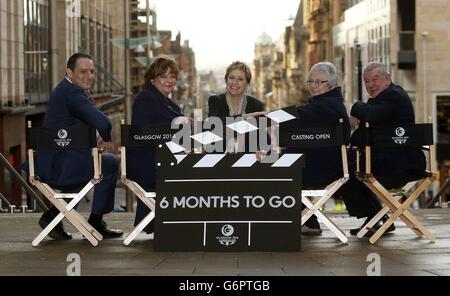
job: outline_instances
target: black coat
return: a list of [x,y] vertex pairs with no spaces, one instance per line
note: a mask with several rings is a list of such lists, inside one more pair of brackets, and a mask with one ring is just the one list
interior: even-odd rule
[[[173,119],[183,115],[178,105],[158,91],[156,88],[142,90],[135,98],[133,106],[132,125],[143,127],[158,124],[170,124]],[[131,147],[127,149],[127,177],[131,180],[135,181],[142,185],[150,185],[152,188],[156,182],[156,147]]]
[[[224,93],[219,95],[211,96],[208,101],[209,110],[208,111],[208,117],[225,117],[230,116],[230,111],[226,99],[226,93]],[[264,104],[256,98],[247,95],[247,104],[246,108],[245,113],[250,113],[264,111]]]
[[[390,86],[374,98],[370,98],[367,103],[359,101],[354,104],[351,110],[351,115],[357,118],[361,121],[360,126],[364,126],[364,122],[369,122],[372,127],[380,126],[413,125],[415,122],[414,110],[410,98],[400,86],[391,83]],[[385,179],[397,179],[401,183],[416,179],[424,173],[426,164],[425,157],[421,149],[417,148],[376,148],[372,150],[372,171],[375,176]],[[363,145],[363,128],[358,128],[352,135],[350,140],[352,145],[359,146]]]
[[[224,125],[227,124],[226,118],[230,116],[230,111],[227,102],[225,93],[219,95],[211,96],[208,101],[209,108],[208,113],[208,117],[217,117],[221,119]],[[258,112],[264,111],[264,104],[256,98],[246,95],[247,103],[245,113],[249,113]],[[255,147],[250,147],[250,138],[258,139],[257,142],[258,149],[260,146],[260,142],[258,138],[258,131],[253,131],[245,135],[245,152],[256,152],[251,150]],[[223,142],[222,152],[226,150],[226,141]],[[269,143],[268,139],[265,143]],[[237,117],[236,115],[232,117]]]
[[[333,126],[338,124],[339,119],[343,119],[344,135],[345,142],[348,143],[351,129],[346,109],[343,103],[343,99],[340,86],[320,95],[310,97],[308,104],[298,107],[299,118],[287,122],[281,125],[282,129],[286,127],[292,128],[296,126],[301,127],[318,127]],[[321,148],[302,149],[294,148],[290,148],[285,152],[300,153],[305,153],[305,167],[303,171],[303,182],[306,187],[310,187],[325,185],[343,176],[342,165],[341,152],[340,148],[327,147]]]

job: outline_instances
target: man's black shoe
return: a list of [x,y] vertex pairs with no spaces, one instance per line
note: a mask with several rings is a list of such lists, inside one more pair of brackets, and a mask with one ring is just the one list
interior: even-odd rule
[[306,235],[320,235],[322,234],[322,230],[318,221],[316,217],[315,216],[311,216],[304,224],[301,229],[301,234]]
[[118,238],[122,236],[123,235],[123,231],[119,229],[109,229],[105,221],[101,221],[101,223],[95,223],[91,220],[88,220],[88,223],[92,225],[103,237],[104,238]]
[[[48,235],[52,238],[56,240],[68,240],[72,239],[72,235],[64,230],[64,227],[62,223],[63,222],[59,222],[50,232]],[[41,217],[39,221],[39,225],[44,229],[55,217],[51,212],[47,211]]]
[[[375,233],[377,230],[381,228],[381,226],[390,218],[386,215],[384,215],[374,226],[369,229],[368,228],[368,233]],[[360,230],[366,226],[366,224],[374,217],[368,217],[361,226],[362,227],[352,229],[350,230],[350,234],[353,235],[357,235],[357,234]],[[395,225],[393,224],[391,224],[385,232],[386,233],[392,232],[395,231]]]

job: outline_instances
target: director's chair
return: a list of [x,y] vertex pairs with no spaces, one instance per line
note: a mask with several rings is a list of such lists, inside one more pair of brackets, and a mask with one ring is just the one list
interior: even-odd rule
[[[302,212],[301,223],[302,225],[313,215],[336,235],[342,243],[347,243],[348,239],[341,229],[321,211],[321,207],[336,193],[338,189],[346,183],[349,179],[349,175],[346,144],[344,139],[343,122],[341,118],[336,126],[328,127],[300,128],[291,128],[287,130],[281,131],[280,140],[281,145],[285,147],[298,148],[304,148],[335,147],[340,150],[342,166],[342,177],[333,181],[320,190],[302,190],[302,202],[306,207]],[[306,152],[306,158],[309,156]]]
[[[369,239],[370,243],[375,243],[394,222],[398,217],[419,237],[425,236],[432,241],[436,239],[409,211],[408,209],[424,190],[430,186],[438,177],[438,173],[435,168],[435,147],[433,143],[433,128],[431,123],[406,126],[384,127],[370,128],[368,123],[366,123],[366,144],[364,148],[365,160],[365,170],[363,173],[360,168],[360,154],[362,150],[357,151],[357,165],[356,176],[386,205],[358,232],[357,237],[361,238],[386,214],[390,211],[394,212],[389,218]],[[371,170],[371,153],[373,147],[380,148],[396,148],[401,149],[408,148],[421,148],[427,152],[427,166],[421,177],[416,178],[416,188],[408,196],[400,198],[404,201],[402,202],[398,200],[398,196],[389,192],[387,188],[381,184],[373,174]]]
[[[94,246],[98,246],[98,241],[102,240],[102,235],[96,230],[76,211],[75,207],[81,200],[101,179],[101,157],[97,148],[96,129],[82,125],[77,125],[68,127],[56,128],[48,128],[38,127],[32,128],[30,120],[28,123],[28,149],[29,171],[29,181],[34,186],[46,197],[51,204],[57,208],[60,212],[32,242],[32,246],[37,246],[64,217]],[[92,154],[94,174],[92,179],[77,193],[64,193],[57,189],[59,187],[41,181],[35,172],[35,152],[47,150],[71,150],[73,149],[90,149]],[[72,200],[68,203],[64,199]]]
[[[121,157],[121,182],[135,194],[151,211],[141,222],[137,224],[124,240],[124,245],[129,245],[136,237],[155,217],[155,202],[156,192],[146,192],[138,183],[127,178],[127,171],[126,150],[130,147],[142,147],[144,148],[155,147],[171,140],[176,130],[170,128],[170,125],[157,125],[144,127],[140,127],[131,125],[126,125],[122,119],[121,132],[121,145],[120,149]],[[148,164],[149,167],[152,164]]]

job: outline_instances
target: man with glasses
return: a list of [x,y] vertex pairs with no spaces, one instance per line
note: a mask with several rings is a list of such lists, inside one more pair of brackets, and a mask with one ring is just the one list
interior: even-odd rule
[[[280,128],[334,126],[338,123],[339,119],[343,119],[344,135],[344,139],[348,143],[350,136],[350,125],[347,112],[343,102],[344,100],[342,95],[341,88],[338,84],[338,78],[336,68],[332,63],[326,62],[314,64],[311,68],[306,82],[311,95],[308,104],[297,108],[299,118],[281,124]],[[285,152],[304,153],[306,157],[302,183],[303,189],[308,190],[322,189],[322,188],[343,175],[342,168],[341,152],[339,148],[331,147],[307,149],[289,148]],[[302,227],[302,234],[311,235],[320,235],[322,231],[316,216],[312,215],[305,223]]]
[[[365,122],[369,122],[371,127],[382,126],[402,126],[413,125],[415,121],[414,110],[410,98],[402,88],[392,82],[390,74],[385,65],[377,62],[371,62],[365,68],[363,74],[365,86],[370,97],[367,102],[357,101],[352,107],[350,120],[353,127],[359,126],[351,136],[351,144],[360,147],[364,145],[363,137],[364,133],[363,127]],[[411,180],[417,180],[424,172],[426,163],[424,153],[418,148],[406,148],[401,151],[397,149],[372,149],[372,171],[375,177],[387,188],[396,188],[402,186]],[[378,200],[364,184],[356,179],[353,173],[350,179],[343,187],[342,191],[349,215],[359,218],[368,217],[361,227],[353,229],[349,232],[355,236],[382,207]],[[387,214],[373,227],[372,232],[378,230],[388,218]],[[393,223],[386,232],[391,232],[395,230]],[[355,158],[352,154],[350,158]]]

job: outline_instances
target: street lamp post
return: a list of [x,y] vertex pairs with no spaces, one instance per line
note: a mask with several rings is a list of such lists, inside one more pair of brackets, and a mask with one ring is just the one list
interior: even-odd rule
[[428,106],[427,101],[428,103],[427,96],[427,79],[426,58],[426,38],[428,37],[429,33],[425,31],[421,33],[422,39],[422,47],[423,53],[422,51],[423,57],[422,56],[423,62],[423,103],[424,107],[423,120],[424,123],[427,122],[428,114]]

